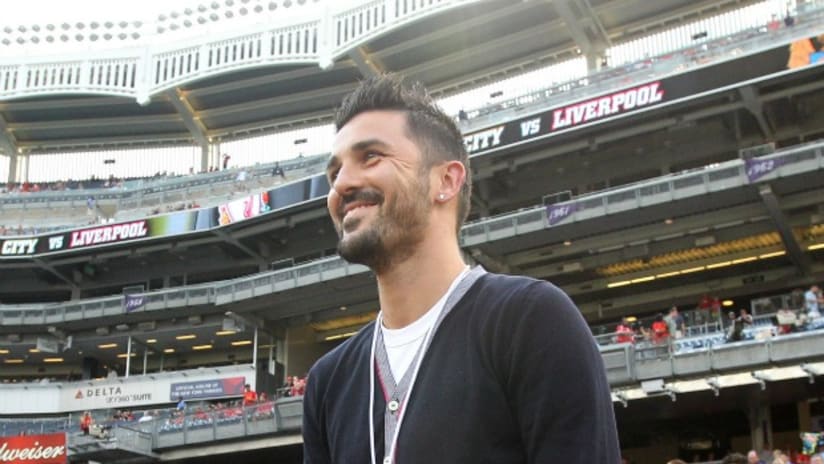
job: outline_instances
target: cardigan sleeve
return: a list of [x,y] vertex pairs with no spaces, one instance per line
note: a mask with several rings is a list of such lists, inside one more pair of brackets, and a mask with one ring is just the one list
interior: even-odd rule
[[323,359],[312,368],[309,374],[303,401],[303,417],[302,432],[303,438],[304,464],[331,464],[331,460],[323,412],[323,378],[321,364]]
[[601,355],[586,323],[569,297],[555,286],[542,281],[533,281],[505,300],[494,343],[498,367],[519,429],[528,463],[562,462],[566,464],[617,464],[621,460],[611,396]]

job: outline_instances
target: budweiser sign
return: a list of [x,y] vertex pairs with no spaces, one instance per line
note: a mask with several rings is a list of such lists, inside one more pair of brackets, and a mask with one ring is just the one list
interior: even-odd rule
[[63,464],[67,463],[66,442],[66,436],[63,432],[55,434],[8,437],[0,437],[0,463],[23,464]]

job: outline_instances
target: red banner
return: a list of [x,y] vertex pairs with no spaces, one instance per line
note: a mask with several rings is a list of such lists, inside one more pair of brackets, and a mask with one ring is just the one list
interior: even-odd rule
[[56,434],[7,437],[0,437],[0,463],[21,464],[65,464],[67,461],[66,438],[65,432]]

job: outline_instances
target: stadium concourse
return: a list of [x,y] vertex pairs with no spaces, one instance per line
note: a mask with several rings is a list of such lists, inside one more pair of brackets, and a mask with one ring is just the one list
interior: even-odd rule
[[[808,53],[808,63],[788,69],[789,49],[824,33],[824,4],[815,1],[677,0],[434,1],[384,0],[346,2],[226,0],[207,3],[184,1],[133,18],[76,11],[77,19],[0,20],[0,242],[0,448],[5,453],[36,453],[41,462],[300,462],[302,390],[311,363],[373,319],[378,306],[374,278],[365,267],[345,263],[335,255],[336,236],[325,210],[325,168],[333,106],[364,77],[389,70],[424,82],[459,123],[472,159],[474,186],[470,219],[459,235],[467,260],[492,270],[549,280],[568,292],[590,324],[605,362],[627,463],[716,462],[729,452],[784,450],[797,463],[815,453],[824,421],[824,323],[818,310],[824,278],[824,98],[819,49]],[[88,435],[79,428],[85,411],[91,412]]]

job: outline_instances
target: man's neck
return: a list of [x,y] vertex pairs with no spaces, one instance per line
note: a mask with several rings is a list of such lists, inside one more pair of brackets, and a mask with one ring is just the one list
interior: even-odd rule
[[377,275],[379,298],[383,315],[383,323],[385,327],[392,329],[402,328],[414,322],[428,311],[444,294],[458,275],[464,270],[466,265],[461,257],[460,251],[456,244],[447,246],[437,243],[429,248],[425,243],[417,253],[401,263],[395,264],[392,268]]

